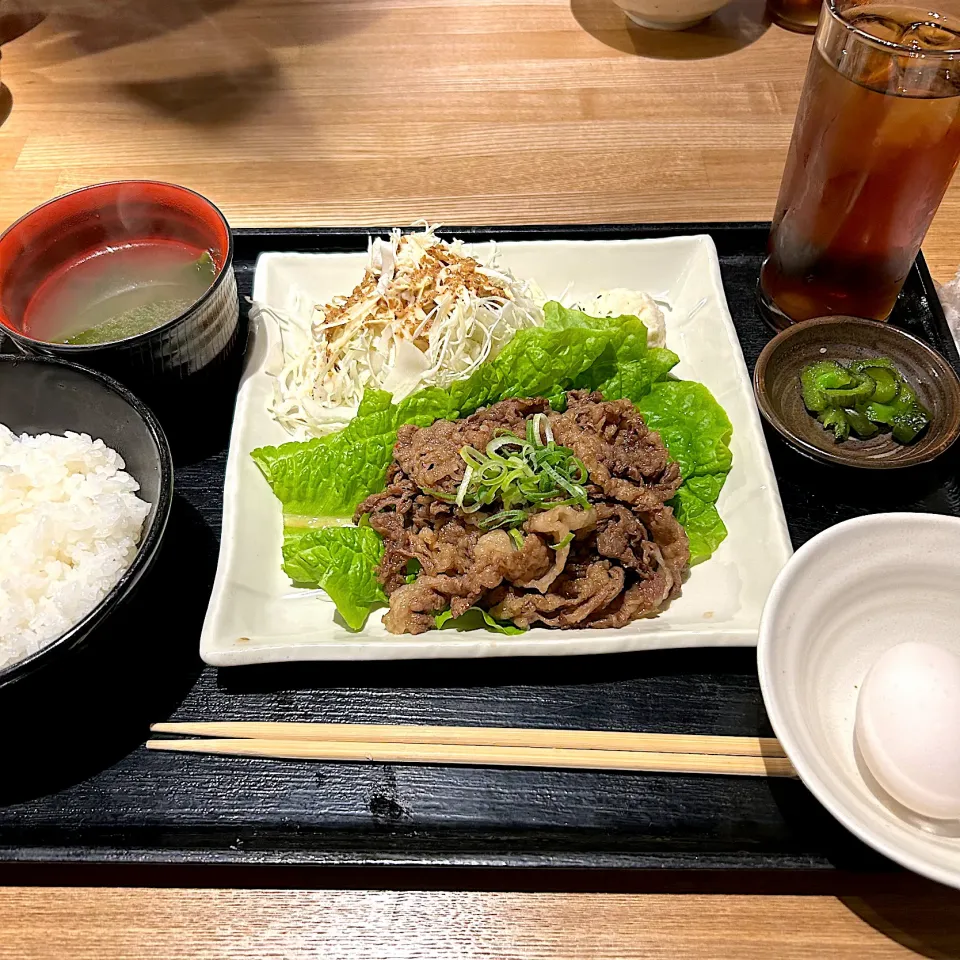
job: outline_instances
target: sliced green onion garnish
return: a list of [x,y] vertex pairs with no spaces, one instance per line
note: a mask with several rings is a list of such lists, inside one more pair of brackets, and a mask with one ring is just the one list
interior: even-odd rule
[[559,551],[561,549],[569,545],[574,539],[574,532],[568,532],[558,543],[550,545],[552,549]]
[[437,488],[423,487],[422,490],[426,493],[435,498],[448,503],[455,503],[457,498],[455,494],[446,492]]
[[[458,489],[455,501],[456,505],[462,509],[464,508],[464,503],[474,471],[474,467],[469,462],[465,470],[464,476]],[[461,455],[464,453],[461,450]]]
[[[528,447],[533,447],[533,441],[525,441],[511,434],[505,434],[496,437],[487,444],[486,451],[487,455],[491,456],[496,453],[502,448],[509,447],[515,447],[522,452]],[[472,448],[466,448],[465,449],[472,450]]]
[[458,453],[468,466],[476,467],[480,467],[484,465],[485,461],[480,453],[468,446],[464,446]]
[[521,525],[527,519],[527,512],[520,510],[505,510],[483,520],[479,525],[483,529],[488,530],[506,527],[516,527]]
[[470,446],[464,446],[459,452],[465,464],[464,475],[455,495],[427,488],[426,492],[446,502],[453,502],[464,512],[471,513],[499,502],[502,509],[479,524],[484,529],[521,526],[530,513],[562,505],[589,506],[585,485],[589,476],[585,466],[570,449],[556,444],[548,416],[540,412],[527,420],[525,439],[500,429],[482,452]]

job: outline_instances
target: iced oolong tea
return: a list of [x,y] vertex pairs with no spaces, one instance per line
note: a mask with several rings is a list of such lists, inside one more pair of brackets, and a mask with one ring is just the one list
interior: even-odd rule
[[887,319],[960,158],[960,57],[954,70],[944,52],[960,48],[960,36],[947,21],[918,8],[886,4],[861,4],[842,10],[841,18],[871,37],[905,46],[924,57],[900,54],[860,38],[824,17],[813,49],[773,223],[768,254],[761,273],[761,297],[778,326],[823,315],[844,314],[880,320]]

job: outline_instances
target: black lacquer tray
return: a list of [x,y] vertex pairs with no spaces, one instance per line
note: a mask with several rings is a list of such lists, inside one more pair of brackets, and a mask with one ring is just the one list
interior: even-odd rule
[[[681,650],[592,657],[383,663],[320,663],[213,669],[198,661],[199,632],[216,565],[229,418],[223,403],[196,410],[195,434],[177,468],[174,513],[160,560],[132,603],[74,660],[0,694],[0,862],[16,874],[15,864],[164,864],[584,868],[602,869],[884,871],[895,869],[836,824],[799,783],[760,779],[469,768],[331,764],[149,754],[143,748],[149,722],[169,719],[260,719],[479,724],[727,734],[769,733],[758,685],[754,649]],[[842,519],[873,511],[914,510],[960,515],[957,452],[931,466],[879,477],[805,461],[771,432],[767,434],[794,545]],[[717,243],[726,293],[749,367],[771,335],[755,308],[754,290],[767,233],[765,224],[678,224],[653,226],[452,228],[443,232],[469,239],[602,239],[710,233]],[[372,229],[237,230],[235,258],[242,296],[250,294],[257,255],[264,251],[362,250]],[[892,320],[930,342],[960,368],[929,273],[921,258],[909,278]],[[238,361],[224,393],[235,391]]]

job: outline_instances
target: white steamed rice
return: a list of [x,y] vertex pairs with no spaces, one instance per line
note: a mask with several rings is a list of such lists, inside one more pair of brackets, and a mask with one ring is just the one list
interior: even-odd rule
[[23,659],[56,639],[91,611],[116,583],[132,563],[150,505],[135,495],[140,485],[123,469],[125,464],[117,452],[83,434],[17,436],[0,423],[0,668]]

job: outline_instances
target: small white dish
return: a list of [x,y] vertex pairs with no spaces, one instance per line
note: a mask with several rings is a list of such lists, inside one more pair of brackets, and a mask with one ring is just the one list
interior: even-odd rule
[[856,757],[854,731],[859,689],[869,669],[884,652],[905,640],[920,639],[960,653],[960,519],[932,514],[875,514],[841,523],[818,535],[798,550],[776,580],[763,614],[757,651],[760,682],[770,722],[802,780],[822,804],[852,833],[887,857],[931,879],[960,889],[960,837],[937,834],[885,801],[868,784]]
[[[519,636],[502,636],[484,631],[432,631],[416,637],[389,635],[381,623],[382,611],[374,611],[361,633],[351,632],[335,615],[335,608],[323,592],[294,589],[280,567],[281,509],[249,454],[257,446],[287,442],[290,438],[266,411],[274,383],[264,368],[281,347],[274,323],[257,323],[237,401],[226,474],[221,548],[216,578],[201,637],[201,658],[216,666],[303,660],[348,660],[589,654],[675,647],[755,645],[762,607],[775,577],[792,552],[785,519],[744,360],[724,296],[715,246],[708,235],[649,240],[509,242],[497,245],[503,262],[519,277],[535,279],[548,296],[580,299],[617,286],[643,290],[668,303],[666,343],[682,357],[675,374],[707,384],[733,423],[733,467],[717,505],[730,533],[712,559],[693,568],[681,595],[658,617],[634,622],[619,630],[531,630]],[[363,276],[365,253],[298,254],[267,253],[258,261],[253,298],[282,309],[292,284],[322,303],[353,288]]]
[[621,8],[632,21],[642,27],[649,29],[676,31],[687,29],[696,25],[725,6],[728,0],[614,0],[617,6]]

